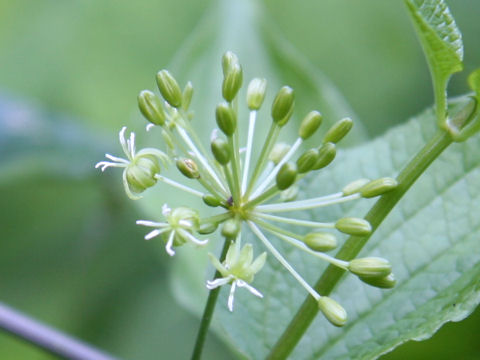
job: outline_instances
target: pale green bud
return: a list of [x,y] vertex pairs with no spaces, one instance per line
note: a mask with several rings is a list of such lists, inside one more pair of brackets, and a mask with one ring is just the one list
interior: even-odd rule
[[222,66],[224,77],[229,72],[232,67],[232,66],[239,65],[239,60],[236,54],[235,54],[231,51],[227,51],[222,57]]
[[336,148],[335,144],[331,143],[325,143],[317,150],[319,150],[319,154],[317,160],[317,161],[313,167],[313,170],[318,170],[325,167],[331,163],[334,159],[336,155]]
[[162,70],[157,73],[156,79],[159,89],[164,99],[173,107],[177,108],[181,106],[182,102],[182,93],[180,87],[174,77],[166,70]]
[[139,95],[137,99],[139,108],[144,117],[150,122],[155,125],[163,126],[165,122],[165,114],[160,100],[153,92],[146,90],[142,90]]
[[264,100],[266,92],[266,87],[267,83],[266,79],[255,78],[251,80],[248,86],[247,93],[247,104],[250,110],[258,110],[261,106]]
[[241,222],[240,222],[236,219],[230,218],[224,222],[221,233],[225,238],[230,239],[235,239],[240,231],[241,227]]
[[378,196],[390,191],[396,188],[398,184],[396,180],[392,178],[386,177],[371,181],[365,185],[360,189],[360,193],[362,197],[366,198],[370,198]]
[[221,205],[221,200],[219,199],[215,196],[211,194],[205,194],[202,198],[205,204],[211,207],[217,207]]
[[321,114],[317,111],[311,111],[311,112],[307,114],[307,116],[303,119],[299,129],[299,136],[304,140],[312,136],[317,130],[321,124],[323,118]]
[[[191,233],[198,228],[199,224],[199,215],[197,211],[193,209],[185,207],[180,207],[173,209],[167,219],[167,221],[173,229],[180,228],[187,231]],[[182,245],[191,240],[187,237],[182,234],[178,230],[175,234],[173,245],[178,246]],[[169,234],[165,233],[164,240],[167,241]]]
[[321,312],[322,312],[329,322],[338,327],[342,326],[346,323],[347,319],[347,314],[345,310],[339,303],[327,296],[322,296],[318,301],[318,306]]
[[370,180],[365,178],[361,178],[361,179],[356,180],[346,185],[342,190],[343,195],[346,196],[358,193],[363,186],[370,182]]
[[311,249],[315,251],[323,252],[328,251],[334,249],[337,245],[337,241],[334,235],[324,232],[312,232],[305,235],[303,242]]
[[222,165],[227,165],[230,160],[230,149],[227,142],[224,140],[220,138],[215,138],[211,143],[211,149],[212,153],[217,161]]
[[327,132],[324,137],[323,143],[327,143],[328,142],[335,143],[339,142],[345,136],[346,136],[353,126],[353,121],[349,118],[345,118],[343,119],[338,121],[334,124],[332,126]]
[[396,284],[396,280],[393,275],[393,273],[392,273],[387,276],[383,277],[366,277],[358,276],[359,279],[364,282],[372,286],[384,289],[388,289],[393,288]]
[[299,191],[299,187],[296,185],[292,185],[287,189],[281,192],[280,195],[281,201],[286,202],[295,200],[297,198]]
[[217,223],[204,223],[199,226],[197,232],[200,234],[205,235],[213,233],[216,229],[217,229],[218,225]]
[[294,93],[293,89],[287,86],[285,86],[280,89],[275,98],[273,102],[272,107],[271,115],[274,121],[280,126],[285,125],[288,121],[292,113],[294,105]]
[[287,162],[281,167],[276,176],[276,184],[279,190],[284,190],[288,188],[295,182],[297,174],[297,167],[295,163],[291,162]]
[[188,178],[193,179],[197,179],[201,176],[200,175],[197,164],[191,159],[185,158],[180,158],[176,160],[176,165],[178,169],[182,174]]
[[225,100],[230,102],[234,99],[242,85],[243,79],[243,72],[241,67],[239,64],[235,64],[230,67],[229,71],[225,74],[222,86],[222,94]]
[[136,193],[140,193],[152,186],[156,184],[157,181],[155,177],[156,174],[160,173],[160,165],[158,160],[155,156],[151,155],[145,155],[141,156],[137,156],[129,165],[126,169],[126,179],[131,190]]
[[236,117],[233,111],[228,104],[222,103],[217,106],[216,111],[216,120],[217,124],[222,132],[229,137],[233,135],[236,129]]
[[388,276],[391,272],[391,264],[385,259],[377,257],[365,257],[367,258],[362,258],[351,260],[348,267],[349,271],[363,278],[382,278]]
[[192,83],[189,81],[188,81],[183,91],[182,98],[182,107],[184,110],[188,110],[189,106],[190,106],[194,91]]
[[319,154],[319,150],[315,148],[308,150],[301,155],[298,159],[296,163],[297,163],[298,173],[302,174],[307,172],[313,169],[313,168],[316,164],[318,160]]
[[273,162],[276,166],[279,163],[288,152],[290,150],[291,146],[285,143],[276,143],[273,148],[269,155],[269,160]]
[[365,236],[370,234],[372,230],[371,226],[369,222],[363,219],[359,218],[348,217],[346,218],[342,218],[337,221],[335,225],[336,229],[342,232],[350,235],[359,236]]

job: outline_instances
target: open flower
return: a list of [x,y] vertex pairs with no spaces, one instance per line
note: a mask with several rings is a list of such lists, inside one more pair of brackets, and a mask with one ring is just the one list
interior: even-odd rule
[[156,176],[161,172],[160,161],[165,167],[168,161],[168,156],[160,150],[153,148],[145,148],[137,152],[135,148],[135,134],[131,131],[130,138],[126,140],[125,135],[126,127],[123,127],[119,133],[119,140],[127,159],[117,157],[109,154],[105,154],[106,158],[112,161],[102,161],[96,164],[95,168],[101,168],[102,171],[109,167],[119,167],[124,169],[122,178],[125,191],[128,197],[135,200],[142,197],[137,195],[153,185],[157,182]]
[[262,298],[263,296],[260,292],[249,284],[253,281],[255,274],[261,270],[265,263],[266,259],[266,251],[253,260],[253,248],[251,244],[246,244],[240,251],[240,240],[231,243],[226,255],[225,261],[222,264],[213,254],[209,253],[209,256],[215,268],[221,273],[222,277],[211,281],[207,281],[207,288],[211,290],[223,285],[231,284],[230,293],[228,299],[228,309],[233,312],[234,294],[237,286],[246,288],[255,296]]
[[197,245],[205,245],[208,241],[208,239],[204,240],[197,239],[192,233],[198,229],[199,225],[199,216],[197,211],[190,208],[183,207],[179,207],[172,210],[165,203],[162,208],[162,212],[167,222],[156,222],[145,220],[139,220],[135,223],[138,225],[142,225],[157,228],[149,233],[145,236],[146,241],[161,235],[166,243],[165,250],[172,257],[175,253],[173,246],[180,246],[188,242],[191,242]]

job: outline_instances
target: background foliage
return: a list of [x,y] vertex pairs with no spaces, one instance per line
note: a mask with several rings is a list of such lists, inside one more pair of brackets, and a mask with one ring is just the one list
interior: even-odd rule
[[[140,89],[154,87],[154,74],[161,68],[193,68],[207,65],[219,68],[219,54],[227,44],[201,37],[199,46],[212,50],[211,58],[196,52],[187,65],[171,62],[180,46],[191,33],[198,32],[203,13],[219,7],[214,1],[156,1],[118,2],[113,0],[69,2],[23,0],[12,2],[2,0],[0,5],[0,207],[2,234],[0,245],[0,300],[125,358],[150,359],[165,357],[187,358],[199,323],[195,317],[178,306],[171,294],[168,278],[172,263],[155,244],[142,242],[143,230],[133,224],[150,205],[126,202],[118,177],[103,177],[93,170],[93,163],[103,157],[103,152],[117,149],[115,134],[123,123],[137,130],[141,128],[135,97]],[[422,110],[433,102],[428,70],[402,1],[304,1],[301,6],[288,0],[264,1],[264,31],[274,29],[335,83],[365,126],[365,137],[374,137]],[[477,341],[479,313],[461,323],[446,325],[431,341],[404,345],[384,358],[475,358],[480,350]],[[452,79],[450,95],[467,92],[465,75],[480,64],[480,49],[477,45],[479,3],[472,0],[452,1],[448,2],[464,37],[466,71]],[[48,356],[0,333],[0,355],[5,358],[44,359]],[[205,358],[229,359],[230,351],[213,338],[208,342]],[[265,74],[254,68],[255,74],[295,79],[298,74],[288,74],[278,61]],[[213,20],[220,38],[231,24],[214,11],[218,18]],[[265,49],[275,44],[272,38],[264,36]],[[213,111],[214,102],[200,111]],[[248,30],[250,24],[235,24]]]

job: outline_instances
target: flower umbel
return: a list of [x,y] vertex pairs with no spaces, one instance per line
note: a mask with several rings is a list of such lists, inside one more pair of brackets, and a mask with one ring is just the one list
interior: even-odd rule
[[[189,109],[194,88],[190,82],[182,89],[174,77],[166,70],[161,70],[156,78],[162,99],[147,89],[138,96],[139,109],[149,122],[147,130],[158,128],[166,153],[152,147],[135,152],[134,133],[125,141],[125,127],[120,132],[120,141],[127,160],[106,154],[108,161],[99,162],[96,166],[104,170],[108,167],[122,167],[125,191],[130,198],[137,199],[139,194],[159,181],[202,199],[206,206],[221,209],[218,214],[205,217],[200,210],[183,206],[171,209],[163,203],[164,222],[140,220],[136,224],[155,228],[144,237],[148,240],[161,235],[165,243],[166,253],[175,255],[174,248],[184,244],[204,245],[209,240],[200,240],[197,235],[211,234],[221,226],[220,235],[230,244],[225,259],[218,259],[212,254],[208,255],[221,277],[206,282],[210,290],[229,284],[228,309],[233,310],[234,294],[237,287],[244,287],[257,297],[264,297],[251,283],[266,261],[266,251],[254,260],[253,245],[248,243],[242,247],[240,240],[244,231],[251,231],[267,250],[298,282],[318,303],[319,309],[332,324],[342,327],[347,318],[345,310],[334,300],[317,293],[271,242],[266,233],[296,248],[353,274],[365,283],[381,288],[392,288],[395,283],[389,262],[384,259],[371,257],[349,261],[340,260],[325,253],[334,249],[341,240],[338,235],[368,236],[372,229],[369,222],[361,218],[343,217],[334,222],[306,221],[291,215],[296,211],[303,211],[381,195],[396,188],[397,182],[393,178],[359,179],[347,185],[340,192],[306,199],[297,199],[299,183],[304,177],[329,165],[336,157],[336,144],[346,136],[353,126],[353,121],[348,118],[341,119],[325,131],[315,147],[301,150],[305,140],[314,138],[323,121],[321,113],[315,110],[306,114],[299,127],[297,139],[290,145],[279,141],[280,132],[294,114],[295,94],[292,88],[284,86],[277,92],[270,109],[271,118],[269,132],[263,134],[259,153],[254,157],[255,128],[259,109],[263,106],[267,87],[266,79],[254,78],[247,87],[246,104],[249,111],[246,144],[240,144],[239,125],[239,92],[243,83],[243,71],[237,56],[229,51],[222,58],[223,77],[222,92],[223,100],[213,112],[219,130],[214,129],[209,146],[204,145],[191,124],[193,113]],[[160,164],[165,165],[170,161],[176,164],[176,168],[187,183],[178,182],[160,173]],[[307,230],[300,232],[293,232],[284,225],[293,225]]]

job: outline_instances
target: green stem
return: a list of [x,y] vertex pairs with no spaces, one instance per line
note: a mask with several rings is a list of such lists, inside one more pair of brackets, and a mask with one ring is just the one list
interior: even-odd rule
[[[206,305],[203,313],[200,325],[191,359],[194,360],[199,360],[201,357],[203,348],[211,321],[214,310],[220,291],[220,287],[216,288],[217,289],[210,290]],[[220,262],[223,262],[230,244],[230,239],[225,239],[222,251],[220,257]],[[214,274],[214,279],[222,276],[218,270]]]
[[[450,135],[443,130],[439,130],[411,161],[407,164],[397,177],[398,185],[396,189],[382,196],[374,205],[364,218],[372,225],[372,235],[378,227],[398,202],[419,177],[428,167],[452,142]],[[314,299],[307,297],[293,319],[272,349],[267,359],[286,359],[306,331],[318,312],[318,306]],[[344,273],[345,271],[334,266],[330,265],[325,271],[316,283],[314,288],[320,295],[325,296],[331,292]],[[366,237],[351,236],[345,243],[336,255],[337,258],[348,261],[356,257],[371,236],[371,234]]]

